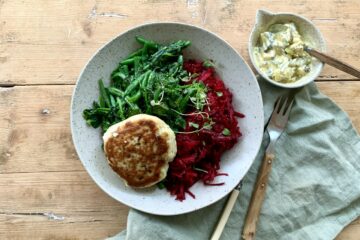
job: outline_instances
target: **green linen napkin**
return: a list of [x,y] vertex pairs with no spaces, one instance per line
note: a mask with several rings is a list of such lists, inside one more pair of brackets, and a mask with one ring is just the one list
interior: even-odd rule
[[[272,240],[311,239],[333,239],[348,224],[360,215],[360,138],[347,115],[333,102],[318,91],[316,85],[312,83],[299,91],[295,97],[295,101],[286,130],[279,139],[276,145],[275,158],[257,228],[256,239]],[[185,215],[168,217],[151,215],[134,210],[130,210],[126,230],[110,239],[114,240],[142,240],[151,239],[196,240],[209,239],[220,215],[226,198],[208,207]],[[243,180],[243,187],[221,238],[225,240],[239,240],[257,174],[268,138],[265,133],[262,147],[253,165]],[[265,120],[269,118],[276,98],[288,91],[273,86],[259,79],[265,106]]]

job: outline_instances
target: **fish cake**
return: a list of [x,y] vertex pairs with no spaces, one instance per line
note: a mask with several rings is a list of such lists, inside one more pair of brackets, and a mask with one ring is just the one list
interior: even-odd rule
[[127,186],[138,188],[142,188],[151,186],[163,180],[166,176],[169,164],[175,157],[177,150],[175,134],[169,126],[164,121],[157,117],[145,114],[137,114],[123,121],[113,125],[107,130],[103,137],[104,143],[104,149],[108,162],[111,167],[124,181]]

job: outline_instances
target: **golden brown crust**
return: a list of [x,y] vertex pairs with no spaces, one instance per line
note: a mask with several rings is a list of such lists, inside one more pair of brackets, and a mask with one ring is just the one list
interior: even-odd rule
[[168,137],[167,133],[158,134],[158,128],[154,121],[144,119],[142,120],[126,122],[124,126],[117,129],[108,140],[104,146],[108,161],[113,170],[125,180],[129,186],[136,187],[145,187],[150,185],[160,179],[161,171],[167,164],[166,155],[169,149],[167,141]]

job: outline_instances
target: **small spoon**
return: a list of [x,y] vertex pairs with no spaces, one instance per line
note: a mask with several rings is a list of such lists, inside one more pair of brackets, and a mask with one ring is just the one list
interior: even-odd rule
[[359,70],[354,67],[350,66],[350,65],[343,62],[334,58],[323,53],[313,49],[306,46],[305,45],[304,50],[307,52],[312,56],[327,64],[328,64],[340,70],[358,78],[360,78],[360,70]]

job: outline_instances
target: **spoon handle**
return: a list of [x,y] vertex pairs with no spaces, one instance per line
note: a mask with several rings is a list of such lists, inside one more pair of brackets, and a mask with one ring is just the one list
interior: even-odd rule
[[311,48],[306,48],[306,50],[311,56],[315,57],[321,61],[334,67],[349,74],[358,78],[360,78],[360,70],[359,70],[354,67],[350,66],[350,65],[332,57],[318,51]]

